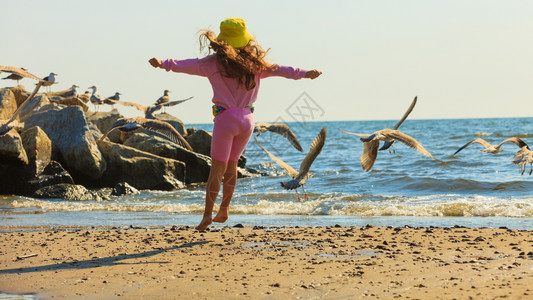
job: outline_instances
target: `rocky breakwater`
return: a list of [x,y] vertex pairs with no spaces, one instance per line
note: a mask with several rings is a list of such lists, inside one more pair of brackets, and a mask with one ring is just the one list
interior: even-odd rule
[[[113,189],[127,185],[134,189],[148,189],[171,190],[183,188],[189,183],[206,182],[211,165],[211,158],[204,153],[210,148],[210,133],[202,132],[193,136],[195,146],[204,154],[184,149],[159,134],[140,129],[134,132],[125,133],[115,129],[103,141],[99,139],[121,115],[116,109],[103,113],[95,113],[87,110],[86,106],[80,104],[85,102],[76,96],[67,101],[62,101],[54,95],[52,102],[46,94],[36,94],[19,113],[20,125],[0,138],[0,194],[14,194],[48,198],[61,198],[82,200],[91,199],[105,199],[111,196]],[[14,88],[0,89],[0,116],[4,119],[8,119],[29,94],[21,85]],[[196,131],[186,129],[185,124],[173,116],[163,113],[155,117],[167,121],[187,138],[187,133]],[[241,177],[250,175],[241,168],[240,173]]]

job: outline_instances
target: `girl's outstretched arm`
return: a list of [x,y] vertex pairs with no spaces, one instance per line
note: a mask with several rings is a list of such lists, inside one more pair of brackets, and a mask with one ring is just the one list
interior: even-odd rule
[[312,70],[308,71],[307,71],[304,78],[307,78],[314,79],[318,77],[323,73],[315,69]]
[[162,67],[162,62],[161,60],[154,57],[149,60],[149,62],[153,67],[158,68]]

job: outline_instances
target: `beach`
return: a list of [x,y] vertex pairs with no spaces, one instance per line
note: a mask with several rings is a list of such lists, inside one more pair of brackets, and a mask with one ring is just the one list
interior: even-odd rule
[[376,226],[348,227],[339,226],[317,227],[256,227],[235,225],[198,232],[190,226],[155,228],[123,227],[61,228],[36,228],[0,233],[0,291],[15,294],[31,294],[38,299],[295,299],[409,298],[414,299],[493,299],[497,298],[520,299],[531,299],[533,292],[533,231],[501,228],[431,227],[380,227]]

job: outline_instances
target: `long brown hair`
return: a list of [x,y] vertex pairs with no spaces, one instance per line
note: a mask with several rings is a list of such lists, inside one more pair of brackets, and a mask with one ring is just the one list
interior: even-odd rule
[[202,30],[199,38],[200,42],[200,49],[208,48],[208,53],[213,51],[218,62],[223,70],[223,76],[236,79],[240,85],[244,85],[247,90],[251,90],[256,87],[255,76],[259,73],[266,70],[274,70],[278,67],[269,63],[264,59],[269,50],[265,50],[253,40],[249,42],[246,46],[239,48],[235,48],[223,41],[217,40],[215,33],[209,30]]

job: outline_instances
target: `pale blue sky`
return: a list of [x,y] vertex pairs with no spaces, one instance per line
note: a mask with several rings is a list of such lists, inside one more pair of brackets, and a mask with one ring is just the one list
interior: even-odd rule
[[[305,91],[325,112],[316,120],[361,120],[398,119],[417,94],[420,101],[410,117],[416,118],[528,117],[533,115],[533,1],[450,0],[446,1],[407,0],[339,1],[102,1],[58,1],[0,0],[2,15],[0,22],[0,64],[27,68],[30,72],[43,77],[52,72],[59,74],[53,90],[63,90],[77,83],[83,93],[90,85],[96,85],[101,96],[111,96],[117,91],[122,93],[122,99],[148,105],[161,96],[164,89],[172,90],[171,99],[195,96],[192,101],[167,110],[188,123],[206,123],[212,120],[210,113],[212,90],[206,78],[155,70],[146,62],[150,57],[169,58],[203,57],[198,48],[198,29],[209,28],[217,33],[220,21],[228,17],[240,17],[246,20],[250,31],[264,48],[272,48],[269,57],[270,62],[310,69],[315,68],[325,72],[319,79],[294,81],[280,78],[269,78],[262,81],[255,115],[257,121],[292,120],[285,110]],[[138,115],[134,109],[118,107],[127,116]],[[25,78],[21,83],[28,89],[35,83]],[[14,82],[2,80],[0,86],[11,86]]]

